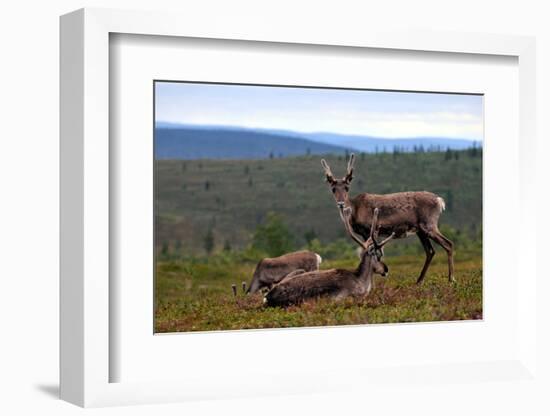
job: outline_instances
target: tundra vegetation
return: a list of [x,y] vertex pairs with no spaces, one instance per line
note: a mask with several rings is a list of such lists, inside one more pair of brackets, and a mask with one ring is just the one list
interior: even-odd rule
[[[161,160],[156,162],[156,221],[155,332],[170,332],[376,323],[482,319],[482,164],[481,149],[463,151],[362,154],[356,155],[354,184],[350,194],[354,196],[362,192],[383,193],[424,190],[436,193],[445,199],[446,207],[439,221],[439,230],[454,243],[455,284],[448,284],[448,266],[446,253],[438,246],[423,285],[415,284],[424,263],[425,251],[416,238],[391,241],[385,248],[384,259],[390,270],[388,278],[377,276],[375,288],[366,297],[335,302],[330,299],[309,300],[298,306],[264,308],[262,294],[244,295],[239,287],[242,281],[250,282],[258,260],[298,250],[309,250],[322,255],[321,269],[339,268],[353,270],[358,266],[357,245],[347,235],[330,192],[325,184],[318,156],[306,155],[300,157],[234,161],[214,160]],[[345,155],[322,155],[331,166],[345,166]],[[232,292],[232,283],[239,288],[235,297]]]

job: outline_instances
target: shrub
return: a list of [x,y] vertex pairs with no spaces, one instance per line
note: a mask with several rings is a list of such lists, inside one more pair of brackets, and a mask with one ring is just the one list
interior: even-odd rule
[[281,216],[273,212],[269,212],[264,223],[258,225],[254,233],[252,247],[257,250],[265,252],[272,257],[279,256],[283,254],[294,250],[294,243],[292,235],[283,220]]

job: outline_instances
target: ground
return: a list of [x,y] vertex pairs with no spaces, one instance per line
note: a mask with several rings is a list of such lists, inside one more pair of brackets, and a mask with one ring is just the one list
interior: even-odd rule
[[[244,295],[241,289],[241,281],[250,282],[255,263],[232,260],[231,256],[202,261],[178,260],[158,262],[156,275],[155,312],[155,332],[207,331],[264,328],[301,327],[362,324],[439,321],[482,319],[482,259],[480,253],[462,251],[455,256],[455,271],[456,283],[449,283],[447,279],[447,261],[443,252],[438,252],[422,285],[416,285],[416,279],[423,263],[423,256],[412,255],[388,256],[384,259],[391,270],[388,278],[377,277],[376,287],[367,297],[336,302],[329,299],[318,299],[284,309],[264,307],[262,294]],[[355,269],[359,260],[351,258],[346,260],[324,261],[322,269],[337,268]],[[237,284],[238,294],[234,297],[230,284]]]

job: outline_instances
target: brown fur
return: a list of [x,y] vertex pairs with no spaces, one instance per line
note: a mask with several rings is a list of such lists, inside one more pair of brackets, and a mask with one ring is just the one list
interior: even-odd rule
[[267,306],[286,306],[299,304],[306,300],[321,297],[331,297],[338,300],[351,296],[364,296],[368,294],[373,286],[374,273],[385,274],[388,270],[386,265],[381,261],[382,251],[373,246],[364,251],[358,268],[353,271],[341,269],[335,269],[316,271],[300,274],[294,277],[287,279],[276,285],[267,293],[264,300]]
[[256,267],[247,293],[254,293],[264,288],[270,288],[291,273],[301,269],[305,272],[315,271],[319,268],[318,259],[316,253],[309,251],[299,251],[290,253],[274,258],[265,258],[260,261]]
[[438,196],[429,192],[402,192],[382,195],[363,193],[349,200],[352,207],[351,220],[353,230],[364,237],[369,235],[370,231],[369,225],[372,221],[372,212],[374,208],[379,208],[379,235],[388,235],[395,231],[395,238],[404,238],[409,233],[415,233],[419,230],[428,230],[437,229],[438,222],[441,212]]

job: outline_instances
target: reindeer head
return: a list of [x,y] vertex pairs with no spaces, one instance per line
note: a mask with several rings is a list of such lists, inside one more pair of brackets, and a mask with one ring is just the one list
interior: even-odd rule
[[389,271],[389,269],[385,262],[382,261],[383,253],[377,250],[372,250],[372,252],[368,254],[366,250],[364,255],[371,255],[371,266],[373,273],[386,277]]
[[367,249],[362,249],[358,248],[359,252],[358,251],[359,258],[361,263],[365,261],[364,256],[371,256],[371,265],[373,273],[386,277],[389,273],[389,269],[387,265],[382,260],[384,253],[383,249],[377,249],[372,245]]
[[335,179],[326,161],[322,158],[321,163],[325,172],[327,182],[330,187],[338,207],[341,209],[345,207],[349,207],[349,191],[353,177],[353,166],[355,158],[354,154],[351,154],[348,163],[346,175],[341,179]]

